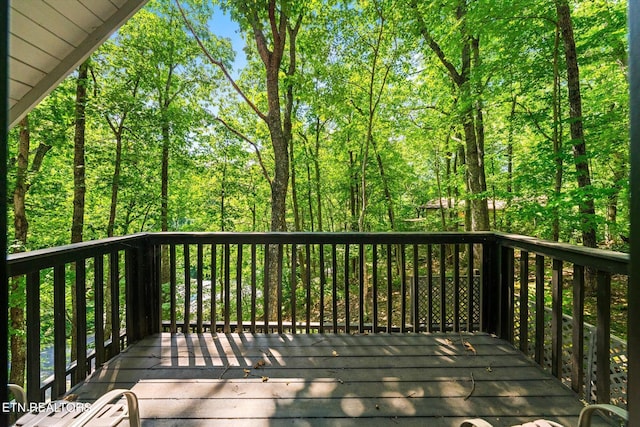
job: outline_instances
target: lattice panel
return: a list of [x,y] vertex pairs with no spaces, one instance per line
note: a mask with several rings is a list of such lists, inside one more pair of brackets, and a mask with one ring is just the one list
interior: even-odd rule
[[[441,325],[441,285],[439,276],[432,276],[432,319],[428,319],[429,311],[429,289],[428,278],[424,276],[420,276],[418,282],[418,313],[420,325],[427,325],[430,321],[434,330],[442,330]],[[455,285],[453,277],[445,277],[445,298],[446,324],[443,330],[452,330],[454,321]],[[468,321],[468,310],[469,290],[468,281],[466,276],[459,276],[459,322],[461,330],[466,330],[466,326]],[[480,280],[480,276],[473,276],[473,315],[472,324],[479,324],[480,311],[479,304]]]
[[[626,341],[611,335],[610,356],[610,389],[611,403],[626,409],[627,381],[628,370],[627,347]],[[584,348],[583,371],[585,382],[583,389],[585,398],[591,403],[596,403],[597,397],[596,370],[597,366],[596,349],[596,327],[584,322]],[[571,344],[572,340],[573,320],[571,316],[563,315],[562,322],[563,358],[562,381],[569,387],[571,383],[571,359],[572,351]],[[550,308],[545,307],[544,322],[545,338],[543,368],[550,371],[552,360],[551,335],[551,324],[552,312]],[[532,357],[535,353],[535,302],[529,301],[528,330],[529,337],[528,344],[528,355]],[[514,318],[514,339],[519,342],[519,304],[516,304],[516,312]]]

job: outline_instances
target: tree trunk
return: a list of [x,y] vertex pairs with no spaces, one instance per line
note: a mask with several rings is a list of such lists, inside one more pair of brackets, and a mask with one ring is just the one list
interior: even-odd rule
[[114,163],[114,171],[112,176],[111,193],[110,212],[107,227],[107,237],[114,237],[114,232],[117,209],[120,176],[121,172],[122,152],[122,133],[115,133],[116,141],[116,147]]
[[[30,144],[30,135],[28,115],[18,123],[20,130],[16,174],[16,182],[13,197],[14,221],[14,242],[12,246],[12,253],[25,252],[29,224],[26,214],[25,200],[28,187],[27,179],[28,163]],[[25,298],[25,283],[21,278],[12,278],[10,285],[10,320],[12,329],[10,346],[11,350],[11,363],[10,382],[24,386],[26,362],[25,315],[23,302]]]
[[564,44],[567,73],[568,96],[570,111],[570,129],[578,186],[584,192],[579,207],[581,217],[582,235],[583,245],[589,247],[596,247],[596,233],[594,200],[591,186],[590,173],[583,127],[581,95],[577,54],[568,0],[555,0],[558,17],[558,22]]
[[86,187],[85,182],[85,141],[86,115],[88,72],[88,61],[84,61],[79,67],[76,91],[75,116],[74,153],[74,181],[73,212],[71,232],[71,243],[75,243],[83,241],[84,212]]
[[[83,242],[84,209],[85,207],[85,194],[86,190],[85,179],[85,137],[88,71],[89,65],[87,60],[80,65],[78,72],[76,91],[74,149],[74,184],[73,211],[71,233],[71,243]],[[75,281],[71,282],[71,353],[73,358],[77,353],[78,349],[78,336],[77,332],[78,314],[76,287]]]
[[350,164],[349,170],[351,171],[350,188],[350,204],[351,220],[350,231],[357,231],[357,216],[356,207],[358,203],[358,196],[357,192],[358,186],[358,175],[355,166],[355,162],[354,155],[353,151],[349,151],[349,156]]
[[315,148],[315,153],[313,157],[315,173],[316,197],[317,208],[318,224],[317,231],[323,231],[322,208],[321,199],[322,201],[320,178],[321,177],[320,172],[319,158],[320,152],[320,132],[321,128],[320,123],[320,118],[316,116]]
[[294,149],[293,138],[289,142],[289,151],[290,163],[291,167],[290,174],[291,186],[292,202],[292,206],[294,217],[294,231],[302,231],[302,220],[301,222],[298,200],[295,165],[294,156]]
[[161,171],[161,231],[168,231],[168,190],[169,158],[170,136],[170,130],[168,120],[166,117],[166,108],[163,112],[163,121],[161,130],[162,138],[162,148]]
[[312,232],[316,231],[315,226],[314,214],[313,209],[313,196],[312,192],[313,184],[311,174],[311,167],[309,163],[308,158],[305,163],[306,164],[307,180],[307,201],[309,209],[309,213],[310,229]]
[[[561,118],[560,92],[561,88],[560,84],[559,69],[559,49],[560,37],[559,28],[556,26],[553,66],[554,70],[553,101],[553,148],[555,164],[554,195],[558,201],[562,190],[563,174],[563,158],[562,153],[563,139],[563,130]],[[558,205],[553,208],[552,231],[552,239],[559,242],[560,234],[560,215]]]
[[388,216],[390,223],[390,227],[391,231],[395,231],[396,229],[394,208],[392,196],[387,177],[385,173],[384,166],[380,155],[375,144],[375,141],[372,137],[372,142],[376,157],[378,167],[383,186],[383,190],[387,204],[387,210]]
[[[515,110],[517,103],[517,98],[514,93],[512,100],[509,122],[509,134],[507,148],[507,179],[506,190],[508,199],[507,200],[507,205],[508,207],[512,199],[513,187],[513,150],[514,132]],[[511,232],[511,216],[507,213],[505,216],[506,224],[505,224],[507,232]]]
[[[471,219],[470,223],[473,230],[489,230],[489,218],[487,201],[485,193],[486,189],[486,184],[484,168],[483,135],[484,134],[481,114],[474,110],[471,89],[471,54],[474,43],[466,28],[466,18],[467,10],[465,0],[460,0],[456,12],[462,42],[460,70],[456,69],[455,65],[448,59],[440,46],[432,36],[418,8],[418,0],[411,0],[411,6],[414,10],[420,32],[432,51],[436,54],[442,64],[446,69],[451,80],[458,90],[462,100],[469,100],[468,105],[461,113],[461,121],[464,132],[466,161],[467,172],[466,179],[468,189],[473,197],[467,207],[470,211]],[[474,122],[478,119],[479,123]]]

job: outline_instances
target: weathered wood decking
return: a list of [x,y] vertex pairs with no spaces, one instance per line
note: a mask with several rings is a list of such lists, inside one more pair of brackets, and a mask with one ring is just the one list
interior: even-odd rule
[[497,426],[510,425],[541,418],[553,419],[568,426],[577,425],[577,416],[582,406],[575,395],[506,342],[484,334],[383,334],[361,335],[331,334],[213,334],[172,334],[165,333],[146,338],[107,363],[80,386],[71,391],[82,401],[93,401],[101,394],[113,388],[131,388],[139,397],[143,426],[207,426],[358,425],[377,426],[388,425],[457,426],[465,417],[482,417]]

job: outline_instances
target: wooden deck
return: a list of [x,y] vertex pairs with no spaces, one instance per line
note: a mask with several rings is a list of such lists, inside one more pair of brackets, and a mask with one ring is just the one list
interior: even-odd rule
[[465,417],[482,417],[497,426],[508,426],[540,418],[555,420],[569,426],[575,425],[582,405],[572,392],[507,343],[485,334],[382,334],[360,335],[332,334],[213,334],[172,334],[164,333],[144,339],[107,363],[82,384],[72,390],[81,401],[93,401],[101,394],[113,388],[130,388],[139,396],[143,426],[272,426],[295,425],[347,426],[352,425],[383,426],[389,425],[458,426]]

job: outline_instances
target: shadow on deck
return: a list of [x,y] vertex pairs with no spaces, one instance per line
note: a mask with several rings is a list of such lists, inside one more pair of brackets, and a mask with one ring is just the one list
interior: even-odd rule
[[497,426],[507,426],[544,417],[568,425],[576,425],[579,412],[584,406],[575,394],[508,343],[486,334],[299,334],[176,334],[162,333],[145,338],[111,360],[72,390],[80,401],[93,401],[106,391],[116,388],[131,388],[139,397],[143,425],[165,426],[182,425],[278,426],[283,425],[401,425],[458,426],[464,418],[481,416]]

